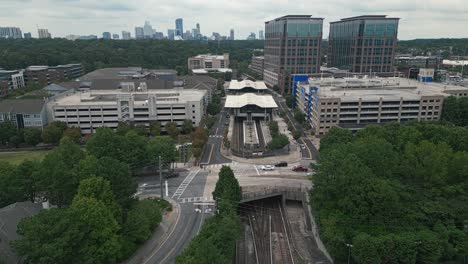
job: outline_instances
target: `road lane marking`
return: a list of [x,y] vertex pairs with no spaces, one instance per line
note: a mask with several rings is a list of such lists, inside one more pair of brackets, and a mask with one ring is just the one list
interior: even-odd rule
[[212,155],[214,147],[214,144],[211,144],[211,148],[208,161],[206,162],[209,164],[211,160]]
[[180,219],[181,212],[181,208],[179,206],[179,214],[177,216],[176,222],[168,236],[164,239],[164,240],[158,247],[143,263],[144,264],[148,263],[149,260],[154,257],[154,256],[162,247],[169,239],[175,230],[178,223]]
[[261,175],[260,174],[258,170],[256,165],[254,165],[254,167],[256,171],[257,175]]

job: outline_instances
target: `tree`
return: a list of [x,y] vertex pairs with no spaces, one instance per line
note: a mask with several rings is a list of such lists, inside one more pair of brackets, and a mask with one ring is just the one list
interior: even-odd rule
[[283,134],[279,134],[276,136],[272,136],[272,139],[267,145],[270,150],[274,150],[283,148],[284,147],[289,144],[289,140],[287,136]]
[[155,122],[151,122],[150,127],[150,132],[152,136],[157,137],[155,136],[160,136],[161,132],[161,123],[157,121],[153,121]]
[[189,119],[185,119],[183,122],[181,129],[184,134],[189,135],[193,130],[193,124],[191,120]]
[[179,128],[178,130],[177,123],[175,122],[167,122],[165,126],[166,131],[169,136],[174,140],[176,140],[179,133]]
[[279,135],[279,130],[278,123],[275,121],[270,121],[268,125],[269,125],[270,134],[273,136],[277,135],[278,133]]
[[159,161],[159,156],[161,156],[161,161],[165,166],[169,166],[173,162],[174,162],[177,156],[177,153],[174,141],[170,138],[166,136],[160,136],[152,139],[148,145],[147,152],[150,160],[150,164],[157,165]]
[[194,132],[190,133],[190,138],[192,142],[192,154],[193,154],[195,158],[199,158],[201,155],[203,148],[208,140],[208,131],[201,127],[197,127]]
[[18,148],[19,144],[23,141],[22,140],[18,135],[14,135],[10,137],[9,142],[12,145],[16,148]]
[[223,166],[219,173],[219,178],[216,184],[215,189],[212,194],[214,199],[217,203],[220,210],[225,209],[219,207],[221,201],[225,201],[232,205],[236,206],[237,202],[238,204],[242,198],[242,193],[241,188],[237,179],[236,179],[232,170],[229,166]]
[[295,112],[294,117],[296,121],[302,125],[305,121],[305,117],[304,113],[298,110],[296,111]]
[[118,125],[116,129],[116,134],[119,135],[123,136],[127,134],[131,129],[130,125],[126,122],[120,121],[119,123],[118,121]]
[[89,155],[80,161],[79,168],[80,178],[85,179],[91,177],[101,177],[110,182],[111,189],[118,203],[124,211],[131,207],[133,200],[133,195],[136,193],[137,185],[135,181],[131,176],[128,164],[126,164],[110,157],[103,157],[99,159],[93,156]]
[[293,95],[292,94],[288,94],[284,96],[286,101],[286,106],[290,108],[293,108],[294,102],[295,104],[295,99]]
[[110,186],[110,182],[101,177],[91,177],[81,181],[79,185],[78,190],[74,198],[74,202],[80,199],[85,198],[92,198],[103,203],[112,213],[117,222],[122,222],[121,207],[116,202],[115,198]]
[[154,228],[161,222],[162,218],[161,209],[158,200],[152,199],[147,199],[139,202],[129,211],[127,216],[127,220],[124,225],[122,232],[126,240],[134,244],[133,246],[141,243],[145,241],[150,237],[153,232]]
[[11,122],[9,121],[4,122],[0,123],[0,143],[2,144],[6,144],[13,136],[17,135],[17,129],[15,125]]
[[68,137],[74,142],[78,144],[80,143],[81,137],[81,132],[80,128],[74,127],[70,128],[67,128],[63,133],[63,137]]
[[37,144],[41,142],[42,138],[41,137],[42,132],[40,129],[36,128],[25,128],[24,131],[24,137],[25,143],[32,146],[36,146]]
[[39,173],[38,177],[40,180],[39,185],[44,192],[44,196],[53,204],[62,207],[70,204],[76,192],[78,186],[81,179],[78,170],[79,161],[84,157],[84,155],[79,146],[66,137],[60,141],[60,145],[50,153],[46,155],[38,172]]
[[321,151],[331,147],[336,144],[336,145],[341,144],[345,144],[349,142],[353,139],[353,135],[351,131],[346,129],[342,129],[337,127],[332,127],[325,136],[325,137],[321,139],[320,143],[320,147]]
[[42,132],[42,138],[44,143],[50,143],[55,144],[59,143],[61,139],[66,128],[67,128],[65,123],[58,121],[54,121],[45,127]]
[[298,140],[302,135],[301,131],[296,130],[294,131],[293,132],[293,138],[296,140]]
[[0,162],[0,208],[1,208],[15,202],[18,198],[18,194],[21,191],[17,191],[18,186],[12,186],[11,182],[14,180],[14,175],[15,167],[8,163],[4,162]]

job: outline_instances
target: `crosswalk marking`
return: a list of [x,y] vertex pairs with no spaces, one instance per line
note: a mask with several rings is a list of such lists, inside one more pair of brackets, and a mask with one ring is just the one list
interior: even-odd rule
[[177,198],[181,198],[180,197],[184,192],[190,183],[193,179],[198,173],[201,170],[199,169],[196,171],[191,171],[184,180],[178,188],[171,198],[173,198],[177,196]]
[[224,163],[220,164],[213,164],[207,165],[204,167],[209,168],[221,168],[221,167],[226,165],[227,166],[231,166],[234,164],[232,163]]
[[208,137],[213,138],[223,138],[223,135],[211,135]]
[[180,198],[178,199],[179,203],[189,203],[206,202],[214,202],[212,198],[213,197],[186,197],[184,198]]

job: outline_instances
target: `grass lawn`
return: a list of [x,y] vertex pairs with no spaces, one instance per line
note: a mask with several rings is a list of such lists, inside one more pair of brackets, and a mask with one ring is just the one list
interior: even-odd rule
[[51,151],[20,151],[16,152],[0,152],[0,162],[8,162],[16,165],[21,163],[22,161],[27,160],[42,160],[46,154],[50,152]]

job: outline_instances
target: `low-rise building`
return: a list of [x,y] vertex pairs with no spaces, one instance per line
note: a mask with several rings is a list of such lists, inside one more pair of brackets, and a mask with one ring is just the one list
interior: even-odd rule
[[203,90],[167,89],[148,89],[145,82],[140,82],[137,87],[134,82],[120,82],[121,89],[109,89],[105,90],[91,89],[77,91],[55,97],[48,105],[49,112],[53,120],[65,122],[69,127],[80,127],[82,134],[87,134],[94,133],[97,128],[104,127],[116,128],[119,122],[126,122],[138,125],[149,127],[152,122],[159,121],[163,127],[167,122],[176,122],[179,128],[186,119],[191,120],[194,126],[198,126],[205,112],[206,106],[208,102],[206,96],[207,92]]
[[316,136],[324,135],[333,127],[340,127],[355,130],[361,129],[370,124],[385,124],[393,122],[405,122],[414,120],[421,121],[435,121],[440,120],[444,98],[450,96],[468,96],[468,88],[429,82],[420,82],[413,80],[398,78],[348,78],[336,79],[332,78],[316,79],[305,79],[297,78],[293,86],[293,94],[295,98],[295,108],[303,112],[314,131]]
[[229,55],[230,54],[226,53],[222,55],[203,54],[188,58],[188,69],[190,70],[203,69],[207,70],[228,69],[229,67]]
[[8,91],[23,88],[25,87],[25,83],[24,79],[23,72],[22,70],[12,70],[8,71],[6,70],[0,69],[0,98],[8,95]]
[[83,75],[84,71],[82,65],[83,64],[66,64],[68,65],[48,66],[30,66],[26,68],[24,72],[25,80],[26,84],[38,84],[44,86],[48,85],[54,82],[59,82],[68,80],[75,79]]
[[31,127],[38,128],[42,128],[47,125],[48,118],[47,120],[46,102],[42,99],[16,99],[12,100],[4,100],[0,101],[0,123],[9,121],[13,123],[18,129]]
[[253,56],[251,62],[250,66],[249,64],[249,69],[256,73],[260,76],[263,76],[264,66],[264,56]]

